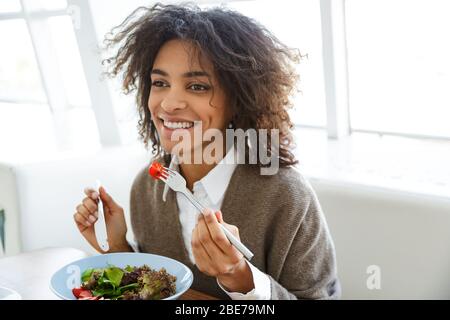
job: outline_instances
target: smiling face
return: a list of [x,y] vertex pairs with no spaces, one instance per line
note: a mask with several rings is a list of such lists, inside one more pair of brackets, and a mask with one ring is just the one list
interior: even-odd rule
[[230,111],[226,104],[226,96],[218,82],[211,62],[198,54],[198,50],[189,42],[177,39],[168,41],[160,48],[154,62],[151,75],[151,90],[148,105],[154,123],[164,150],[169,153],[178,142],[170,140],[173,133],[184,134],[189,133],[191,138],[191,152],[202,145],[201,139],[194,140],[194,120],[197,125],[201,122],[203,132],[209,129],[218,129],[224,132],[231,119]]

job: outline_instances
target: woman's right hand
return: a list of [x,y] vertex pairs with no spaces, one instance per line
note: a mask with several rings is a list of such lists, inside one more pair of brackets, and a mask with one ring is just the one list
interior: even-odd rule
[[[107,193],[103,187],[99,187],[100,195],[103,205],[103,209],[107,230],[108,243],[110,248],[108,252],[115,252],[132,251],[126,239],[127,228],[123,208],[116,203],[111,196]],[[86,196],[76,208],[76,212],[74,215],[74,219],[80,232],[93,248],[94,248],[101,253],[105,253],[100,247],[96,238],[94,225],[98,218],[98,201],[99,193],[95,190],[91,188],[86,188],[84,192]]]

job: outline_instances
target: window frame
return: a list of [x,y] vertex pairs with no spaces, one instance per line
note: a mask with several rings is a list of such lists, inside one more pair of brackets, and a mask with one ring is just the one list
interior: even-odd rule
[[[60,120],[69,107],[67,101],[62,84],[62,77],[54,63],[50,34],[43,24],[46,18],[66,15],[71,16],[74,26],[74,30],[86,79],[88,90],[96,120],[101,146],[121,145],[121,142],[117,120],[114,114],[112,96],[107,82],[99,79],[103,71],[100,54],[92,49],[97,46],[97,35],[90,6],[88,0],[67,0],[68,5],[66,9],[31,11],[27,9],[27,0],[20,0],[22,8],[20,12],[0,13],[0,21],[8,19],[25,19],[29,31],[40,75],[49,106],[54,114],[57,134],[64,130],[63,126]],[[353,132],[368,132],[380,134],[393,134],[393,133],[368,130],[352,129],[350,124],[349,103],[348,62],[345,17],[345,0],[320,0],[320,9],[322,44],[322,61],[323,65],[326,113],[326,127],[315,127],[326,130],[329,139],[339,139],[349,136]],[[252,0],[197,0],[198,4],[220,4],[230,2]],[[419,138],[438,138],[449,140],[445,137],[431,137],[419,135],[395,133],[399,136]],[[299,128],[311,128],[316,126],[298,124],[294,125]],[[170,1],[176,3],[182,1]]]
[[[121,145],[119,130],[112,106],[112,100],[108,85],[105,81],[101,81],[100,77],[102,70],[100,54],[95,49],[97,45],[96,33],[88,0],[68,0],[66,9],[50,10],[29,10],[29,0],[20,0],[21,10],[16,12],[0,13],[0,21],[12,19],[21,19],[25,21],[31,40],[34,54],[47,102],[53,115],[58,145],[64,147],[65,139],[67,132],[64,123],[65,114],[70,107],[63,85],[62,76],[55,62],[56,58],[50,32],[46,20],[51,17],[68,16],[72,19],[75,35],[81,58],[81,63],[85,72],[88,91],[96,121],[101,145],[106,146]],[[9,101],[1,100],[5,102],[11,102],[20,103],[20,100]]]

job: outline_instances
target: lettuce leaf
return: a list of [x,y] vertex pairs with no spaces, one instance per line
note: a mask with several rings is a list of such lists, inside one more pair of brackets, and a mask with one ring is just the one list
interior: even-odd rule
[[115,288],[119,287],[124,273],[120,268],[115,267],[111,267],[106,269],[104,274],[112,285]]
[[94,269],[92,268],[88,268],[90,269],[86,269],[82,274],[81,277],[81,281],[84,282],[88,281],[89,280],[91,276],[94,271]]

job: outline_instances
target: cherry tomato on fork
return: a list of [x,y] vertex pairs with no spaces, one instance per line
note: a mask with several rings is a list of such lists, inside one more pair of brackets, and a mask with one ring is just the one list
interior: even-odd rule
[[149,169],[149,173],[154,179],[158,179],[162,176],[164,171],[163,166],[159,163],[155,161],[156,162],[153,162]]

